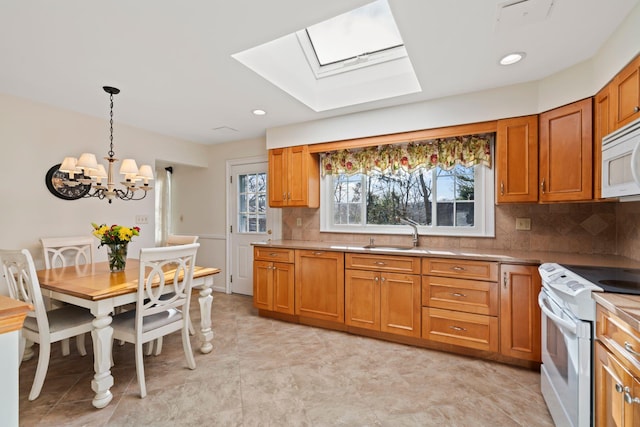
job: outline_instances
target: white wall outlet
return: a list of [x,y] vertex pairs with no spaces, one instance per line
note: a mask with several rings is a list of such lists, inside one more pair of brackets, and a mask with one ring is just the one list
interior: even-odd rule
[[301,227],[302,225],[302,219],[298,217],[296,220],[296,223],[297,227]]
[[147,215],[143,215],[139,214],[141,215],[136,215],[135,219],[135,223],[138,224],[148,224],[148,217]]
[[531,230],[531,219],[529,218],[516,218],[516,230]]

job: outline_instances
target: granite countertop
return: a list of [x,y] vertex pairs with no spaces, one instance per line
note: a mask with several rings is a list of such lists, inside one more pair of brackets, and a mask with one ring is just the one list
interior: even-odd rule
[[347,252],[394,255],[417,256],[426,256],[448,258],[461,258],[475,260],[495,261],[503,263],[530,264],[541,264],[547,262],[553,262],[561,264],[578,265],[592,265],[612,267],[640,268],[640,262],[629,258],[613,255],[564,253],[540,251],[524,251],[472,248],[433,248],[423,247],[395,249],[387,245],[380,244],[380,247],[366,248],[366,244],[335,242],[288,240],[278,240],[265,242],[254,242],[253,245],[280,248],[315,250],[329,250]]
[[608,310],[614,313],[637,331],[640,332],[640,296],[636,295],[630,295],[611,293],[606,293],[594,292],[591,297],[599,304]]

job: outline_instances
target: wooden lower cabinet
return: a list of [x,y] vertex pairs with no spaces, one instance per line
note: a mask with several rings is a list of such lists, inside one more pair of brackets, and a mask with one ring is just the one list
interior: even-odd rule
[[500,350],[503,355],[536,362],[541,362],[541,313],[538,304],[538,297],[541,287],[541,279],[536,266],[529,265],[501,264],[501,270],[502,280],[500,294]]
[[637,426],[640,422],[640,382],[638,378],[640,372],[628,370],[620,360],[608,350],[601,342],[597,341],[595,345],[594,369],[595,377],[595,400],[594,407],[597,427],[630,427]]
[[414,275],[363,270],[347,269],[345,273],[346,325],[407,336],[420,337],[420,276]]
[[345,323],[350,326],[410,337],[420,337],[421,314],[420,309],[420,258],[402,256],[347,253],[345,257]]
[[295,315],[339,323],[344,323],[344,303],[345,299],[344,276],[344,253],[331,251],[295,250]]
[[295,273],[293,261],[294,259],[294,250],[276,248],[254,247],[253,284],[253,301],[254,307],[262,310],[273,311],[288,314],[294,314],[294,283]]
[[498,263],[494,262],[443,258],[423,258],[422,263],[422,338],[446,344],[451,344],[472,349],[494,352],[499,352],[498,288],[496,282],[498,274]]
[[632,327],[615,313],[597,303],[596,308],[596,339],[594,361],[595,385],[594,390],[594,406],[596,425],[601,426],[631,427],[640,425],[640,332]]

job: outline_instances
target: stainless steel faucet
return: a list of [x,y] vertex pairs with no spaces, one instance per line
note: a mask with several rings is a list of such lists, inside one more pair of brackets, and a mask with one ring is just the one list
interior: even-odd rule
[[418,246],[418,231],[417,226],[420,224],[408,218],[401,217],[397,217],[398,221],[403,224],[411,226],[413,230],[413,246],[416,247]]

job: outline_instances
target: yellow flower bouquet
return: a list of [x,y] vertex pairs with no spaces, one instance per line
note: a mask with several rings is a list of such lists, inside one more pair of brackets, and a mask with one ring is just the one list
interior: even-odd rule
[[100,243],[99,247],[106,245],[108,250],[108,259],[111,272],[119,272],[125,270],[128,244],[134,236],[139,236],[140,227],[132,227],[132,228],[116,225],[108,226],[105,224],[98,225],[92,222],[93,230],[93,235],[99,239]]

